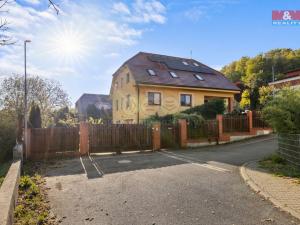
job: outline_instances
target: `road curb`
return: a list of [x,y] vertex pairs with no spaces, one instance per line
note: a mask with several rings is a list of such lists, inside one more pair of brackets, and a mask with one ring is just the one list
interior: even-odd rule
[[249,161],[251,162],[244,163],[240,168],[240,174],[243,179],[248,186],[252,189],[258,194],[259,194],[270,201],[274,206],[290,214],[300,220],[300,213],[281,203],[276,199],[272,196],[263,190],[259,185],[255,183],[253,179],[248,175],[247,170],[247,165],[249,165],[252,163],[259,162],[257,161]]

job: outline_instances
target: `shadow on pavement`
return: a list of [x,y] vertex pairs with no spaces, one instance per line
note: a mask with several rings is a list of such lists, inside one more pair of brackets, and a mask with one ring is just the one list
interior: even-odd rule
[[[154,169],[185,164],[189,164],[190,162],[170,157],[164,154],[160,154],[159,152],[150,152],[148,153],[134,153],[109,156],[99,156],[93,155],[85,157],[66,160],[61,160],[45,164],[45,176],[64,176],[68,175],[85,174],[89,180],[90,179],[101,178],[104,174],[108,174],[132,171],[150,169]],[[168,150],[170,153],[174,153],[180,157],[199,163],[219,163],[234,166],[240,166],[246,162],[259,159],[271,154],[276,150],[277,144],[273,136],[267,136],[230,144],[206,147],[190,149]]]

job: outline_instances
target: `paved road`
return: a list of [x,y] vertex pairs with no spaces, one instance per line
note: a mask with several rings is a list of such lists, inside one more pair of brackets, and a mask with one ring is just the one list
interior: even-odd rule
[[298,220],[272,206],[269,202],[250,190],[244,183],[239,174],[239,168],[244,162],[261,158],[273,152],[276,147],[276,142],[268,137],[233,144],[189,150],[166,151],[154,153],[136,154],[116,156],[96,157],[64,161],[48,167],[47,172],[47,184],[50,188],[49,195],[54,212],[62,219],[62,224],[74,225],[78,224],[125,225],[184,225],[198,224],[203,225],[229,225],[272,224],[283,225],[300,224]]

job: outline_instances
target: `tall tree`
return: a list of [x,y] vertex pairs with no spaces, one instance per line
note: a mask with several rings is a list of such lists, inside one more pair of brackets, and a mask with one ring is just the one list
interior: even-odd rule
[[[28,78],[28,105],[30,105],[34,102],[39,105],[41,112],[42,126],[47,126],[51,121],[53,111],[59,108],[66,106],[70,104],[69,98],[66,92],[62,88],[60,84],[56,81],[36,76]],[[15,75],[5,78],[0,85],[0,107],[5,109],[16,116],[16,118],[24,116],[24,80],[22,76]]]
[[234,82],[241,81],[248,90],[249,91],[250,101],[251,105],[250,106],[252,110],[260,106],[259,103],[259,88],[266,85],[273,80],[272,69],[273,67],[275,75],[275,79],[282,78],[284,73],[290,70],[300,68],[300,49],[295,50],[291,49],[284,48],[282,49],[277,49],[271,50],[265,53],[258,54],[257,56],[251,58],[249,57],[243,57],[239,60],[233,62],[228,65],[224,66],[221,71],[231,80]]
[[41,114],[39,106],[37,104],[33,103],[31,106],[29,117],[29,122],[31,127],[32,126],[34,128],[41,128],[42,122],[41,118]]
[[87,118],[91,118],[90,117],[94,119],[98,119],[101,118],[101,113],[100,109],[99,109],[93,104],[89,104],[91,105],[88,105],[86,110],[87,116]]

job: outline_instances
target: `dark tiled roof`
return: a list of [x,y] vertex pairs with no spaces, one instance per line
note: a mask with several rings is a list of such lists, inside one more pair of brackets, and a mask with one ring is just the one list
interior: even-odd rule
[[[219,89],[232,90],[239,91],[240,89],[234,84],[230,81],[221,73],[193,59],[189,59],[169,56],[160,55],[148,53],[141,52],[136,55],[127,61],[123,64],[128,66],[136,81],[139,84],[165,85],[170,86],[194,87],[198,88]],[[157,76],[150,76],[147,70],[150,69],[154,70]],[[170,76],[170,71],[175,71],[179,78],[174,78]],[[199,80],[193,75],[198,74],[205,80],[201,81]],[[189,64],[184,66],[183,61],[187,62]],[[194,65],[197,64],[198,66]]]

